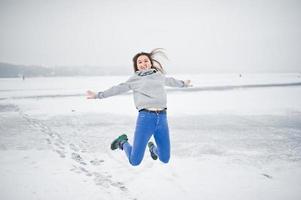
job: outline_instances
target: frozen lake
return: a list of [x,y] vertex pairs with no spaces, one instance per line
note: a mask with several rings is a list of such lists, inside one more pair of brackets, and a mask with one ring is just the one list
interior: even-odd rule
[[83,77],[28,78],[24,81],[20,79],[0,79],[0,176],[0,199],[10,200],[61,199],[96,199],[194,199],[251,199],[282,199],[299,200],[301,196],[301,74],[239,74],[170,75],[179,79],[191,79],[194,87],[185,89],[168,88],[168,114],[172,148],[171,160],[167,165],[151,159],[147,151],[142,164],[135,168],[130,165],[122,151],[112,152],[109,147],[112,140],[122,133],[127,133],[131,143],[137,114],[131,93],[121,95],[101,100],[87,100],[84,95],[87,89],[100,91],[126,80],[128,76]]

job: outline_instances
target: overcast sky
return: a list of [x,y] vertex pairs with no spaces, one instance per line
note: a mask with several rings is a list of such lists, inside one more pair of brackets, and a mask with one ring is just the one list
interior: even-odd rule
[[164,64],[168,72],[178,70],[182,71],[217,72],[227,72],[238,71],[242,72],[257,71],[281,71],[286,72],[301,71],[301,38],[301,1],[297,0],[168,0],[163,1],[155,0],[84,0],[80,1],[72,0],[0,0],[0,62],[5,62],[30,65],[44,65],[48,66],[59,65],[101,65],[121,67],[132,67],[132,56],[141,51],[149,51],[157,47],[164,47],[170,60]]

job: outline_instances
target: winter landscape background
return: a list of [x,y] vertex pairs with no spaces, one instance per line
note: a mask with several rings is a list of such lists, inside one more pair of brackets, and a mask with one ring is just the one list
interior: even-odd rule
[[126,80],[128,76],[70,77],[29,78],[24,80],[20,78],[0,78],[0,170],[0,199],[96,199],[242,199],[300,199],[301,173],[301,78],[299,73],[284,74],[238,74],[168,75],[181,79],[191,79],[194,87],[185,89],[168,88],[168,111],[172,150],[171,159],[168,164],[163,164],[158,161],[153,161],[146,150],[143,162],[137,167],[132,167],[128,162],[123,151],[111,151],[109,147],[112,140],[121,133],[127,133],[132,143],[137,113],[130,93],[101,100],[87,100],[84,95],[87,89],[99,91]]
[[[133,200],[160,200],[164,199],[211,200],[301,200],[301,42],[300,37],[301,1],[295,0],[151,0],[0,0],[0,200],[112,200],[128,199]],[[101,100],[88,100],[85,96],[86,90],[101,91],[126,80],[133,72],[132,58],[137,53],[161,47],[165,49],[168,59],[161,56],[156,57],[163,65],[168,75],[180,79],[192,79],[193,88],[167,88],[169,125],[171,137],[171,160],[167,165],[152,160],[147,150],[142,164],[134,168],[129,164],[123,151],[110,151],[110,142],[122,133],[127,133],[132,143],[137,114],[131,92]]]

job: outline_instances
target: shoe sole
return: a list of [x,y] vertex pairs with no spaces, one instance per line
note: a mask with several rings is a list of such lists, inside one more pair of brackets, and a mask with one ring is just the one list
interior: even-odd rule
[[158,157],[155,153],[151,151],[151,147],[155,145],[151,142],[149,142],[148,145],[151,156],[153,160],[157,160],[158,158]]

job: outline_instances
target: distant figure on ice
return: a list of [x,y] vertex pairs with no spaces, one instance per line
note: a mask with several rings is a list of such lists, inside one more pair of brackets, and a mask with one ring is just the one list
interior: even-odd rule
[[[164,163],[168,163],[170,158],[170,146],[169,131],[167,117],[167,107],[166,92],[164,86],[177,87],[191,87],[190,80],[181,81],[171,77],[166,77],[161,63],[154,59],[154,55],[161,54],[166,55],[158,48],[149,53],[143,52],[136,54],[133,58],[134,74],[125,82],[121,83],[106,90],[96,93],[89,90],[87,92],[87,99],[101,99],[120,94],[128,91],[133,90],[134,99],[135,105],[138,111],[138,115],[136,123],[136,127],[134,136],[133,145],[128,142],[128,138],[126,134],[122,134],[111,143],[111,150],[119,149],[124,150],[131,165],[136,166],[140,164],[144,156],[146,146],[148,146],[152,159],[156,160],[157,158]],[[153,134],[156,143],[149,141]]]

